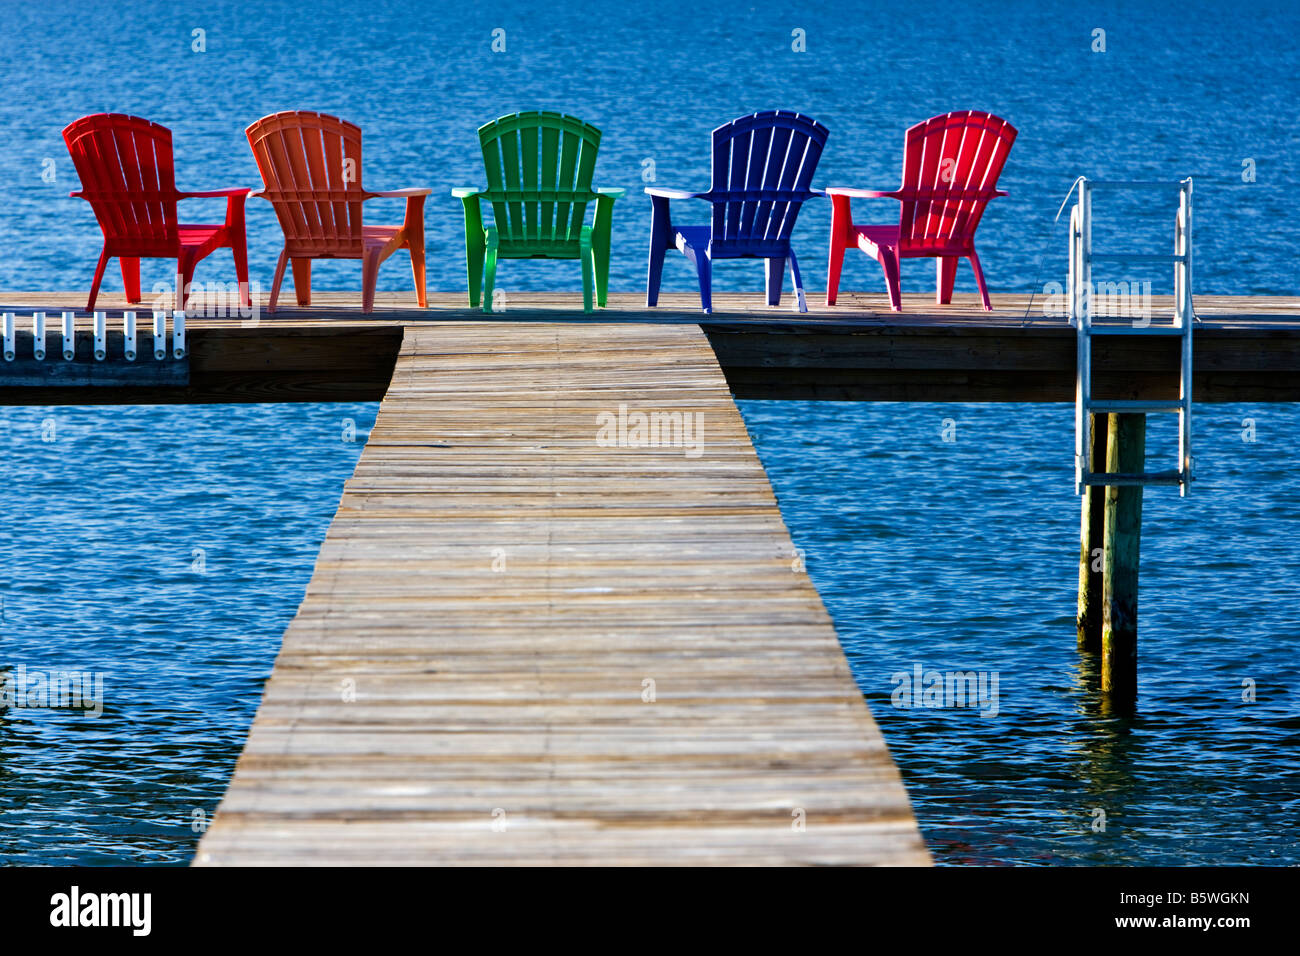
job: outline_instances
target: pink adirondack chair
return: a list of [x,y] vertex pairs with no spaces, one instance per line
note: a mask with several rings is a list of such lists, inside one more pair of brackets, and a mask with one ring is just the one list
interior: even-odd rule
[[[832,187],[825,190],[833,202],[826,303],[835,305],[845,248],[855,246],[880,262],[883,268],[893,311],[901,311],[900,263],[902,258],[936,257],[936,303],[950,304],[959,257],[970,261],[986,312],[992,309],[973,237],[989,199],[1008,194],[996,189],[997,180],[1018,131],[1005,120],[983,111],[958,111],[937,116],[910,128],[906,134],[901,187],[892,191]],[[892,198],[902,202],[899,224],[883,226],[853,225],[850,202],[854,198]]]

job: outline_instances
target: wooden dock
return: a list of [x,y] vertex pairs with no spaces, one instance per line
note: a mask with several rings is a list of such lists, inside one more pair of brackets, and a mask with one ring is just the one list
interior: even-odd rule
[[[484,321],[646,324],[702,326],[736,398],[965,402],[1074,402],[1076,334],[1063,318],[1043,316],[1041,296],[996,295],[993,314],[981,311],[974,295],[956,295],[951,306],[935,307],[932,294],[904,295],[904,312],[890,313],[886,296],[844,292],[833,309],[812,301],[806,315],[763,305],[761,294],[719,294],[711,317],[700,314],[696,295],[665,294],[658,309],[646,310],[643,294],[610,294],[610,308],[587,317],[577,310],[581,296],[519,293],[507,297],[508,310],[491,317],[467,309],[463,294],[431,294],[429,310],[413,309],[412,293],[382,293],[371,316],[359,312],[359,293],[314,293],[312,309],[286,307],[253,323],[199,315],[189,318],[190,359],[186,382],[155,381],[142,361],[133,375],[96,367],[87,357],[70,370],[47,358],[44,387],[34,388],[0,363],[0,404],[167,403],[289,401],[378,401],[387,393],[404,328]],[[1194,388],[1197,403],[1233,401],[1300,401],[1300,297],[1198,296]],[[1094,381],[1099,395],[1117,398],[1162,398],[1177,394],[1177,343],[1168,338],[1128,338],[1097,342]],[[85,308],[84,293],[0,293],[0,311],[14,311],[25,321],[33,309],[48,311],[52,327],[60,311]],[[114,324],[127,303],[105,292],[100,302]],[[1170,300],[1155,297],[1155,309],[1172,312]]]
[[[1040,315],[1029,296],[998,296],[991,315],[966,296],[943,308],[924,295],[905,296],[903,313],[889,313],[884,297],[843,294],[835,310],[812,303],[808,315],[762,306],[760,295],[717,295],[713,316],[701,316],[691,295],[663,296],[661,309],[645,310],[638,295],[611,295],[610,309],[584,317],[574,295],[515,295],[497,316],[466,311],[461,295],[430,296],[430,310],[410,309],[410,294],[380,295],[374,315],[360,314],[357,294],[316,294],[313,309],[287,308],[256,320],[193,316],[184,368],[98,368],[79,345],[75,362],[0,366],[0,404],[382,400],[378,419],[324,543],[306,598],[290,627],[226,797],[199,848],[198,865],[383,863],[530,864],[831,863],[926,864],[929,860],[895,766],[853,680],[825,610],[803,571],[732,397],[934,401],[1073,401],[1076,335],[1062,318]],[[1197,297],[1195,401],[1300,401],[1300,300],[1291,297]],[[1096,347],[1096,393],[1115,398],[1166,398],[1177,385],[1176,342],[1125,336]],[[643,414],[667,421],[702,423],[702,446],[601,443],[601,420]],[[80,293],[0,293],[0,311],[58,313],[84,304]],[[104,297],[101,305],[115,317],[126,304]]]
[[[692,325],[475,323],[408,327],[379,416],[323,545],[304,603],[290,626],[229,789],[198,850],[197,864],[925,864],[929,860],[897,771],[849,670],[827,614],[795,554],[769,485],[705,336]],[[702,448],[599,446],[600,415],[628,412],[698,415]]]

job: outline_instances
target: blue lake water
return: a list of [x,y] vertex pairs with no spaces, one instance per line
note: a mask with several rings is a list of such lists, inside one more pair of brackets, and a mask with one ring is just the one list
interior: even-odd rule
[[[596,183],[630,188],[616,210],[611,285],[617,292],[643,289],[649,210],[643,184],[704,188],[711,128],[746,111],[782,106],[813,114],[831,129],[817,184],[896,186],[905,127],[945,109],[987,108],[1021,130],[978,238],[992,292],[1037,291],[1065,274],[1063,225],[1051,221],[1073,177],[1196,179],[1196,293],[1298,293],[1292,218],[1300,143],[1294,105],[1300,93],[1300,9],[1290,3],[1097,6],[1031,2],[958,5],[937,16],[904,2],[792,4],[435,4],[249,3],[84,3],[0,4],[0,28],[23,53],[0,61],[0,118],[8,137],[0,158],[0,289],[86,289],[101,240],[86,204],[65,197],[78,185],[59,133],[77,115],[108,110],[142,114],[173,129],[181,189],[260,184],[242,129],[263,114],[292,107],[332,111],[364,126],[367,187],[435,186],[427,211],[430,288],[464,289],[461,213],[447,189],[482,182],[474,129],[506,111],[547,107],[579,115],[604,130]],[[905,778],[930,847],[940,863],[1297,863],[1300,801],[1296,466],[1300,416],[1292,406],[1206,406],[1196,421],[1200,481],[1192,498],[1149,492],[1144,523],[1140,711],[1131,719],[1104,715],[1073,646],[1078,504],[1072,493],[1069,407],[742,402],[742,408],[791,528]],[[0,714],[0,860],[7,862],[186,863],[198,838],[194,812],[210,813],[224,788],[285,626],[298,604],[344,479],[352,472],[374,405],[0,409],[0,668],[83,669],[105,674],[107,705],[101,718],[18,708]],[[923,668],[998,672],[1000,713],[891,707],[892,673]],[[1173,207],[1120,197],[1098,211],[1098,242],[1167,250]],[[823,288],[828,205],[812,202],[800,216],[796,244],[810,291]],[[500,288],[581,290],[577,264],[505,262]],[[250,200],[248,230],[253,278],[267,287],[281,239],[267,204]],[[720,289],[761,291],[762,267],[750,261],[715,270]],[[841,288],[884,291],[878,267],[859,255],[847,259]],[[358,263],[318,263],[316,286],[360,291]],[[380,271],[381,289],[410,290],[410,272],[400,254]],[[693,292],[693,274],[680,257],[665,268],[665,289]],[[933,266],[905,263],[904,289],[930,291]],[[199,265],[197,282],[234,279],[221,252]],[[197,200],[185,218],[219,220],[223,204]],[[400,202],[369,203],[374,221],[399,221]],[[144,266],[145,290],[172,272],[157,260]],[[1168,291],[1168,275],[1114,274]],[[356,422],[357,442],[340,440],[346,418]],[[882,223],[897,209],[862,203]],[[490,50],[495,29],[505,30],[505,53]],[[1171,439],[1153,426],[1153,455]],[[975,288],[963,267],[957,290]]]
[[[945,863],[1239,864],[1300,862],[1300,700],[1300,613],[1295,602],[1300,570],[1300,505],[1294,493],[1300,414],[1292,405],[1205,405],[1196,419],[1199,481],[1185,500],[1173,488],[1147,491],[1143,506],[1138,711],[1133,717],[1109,716],[1074,643],[1080,508],[1073,491],[1073,407],[1063,405],[740,403],[809,573],[828,607],[854,672],[907,783],[921,827],[937,861]],[[977,708],[895,708],[893,675],[919,666],[925,671],[998,674],[997,715],[983,718]],[[1176,458],[1175,418],[1150,423],[1148,453]],[[1105,813],[1105,832],[1093,832],[1098,808]],[[1253,681],[1254,702],[1242,698]]]
[[320,543],[375,417],[376,405],[316,405],[0,408],[0,437],[5,493],[0,499],[0,639],[0,677],[70,671],[102,674],[104,711],[96,718],[70,708],[0,708],[0,863],[148,864],[189,862],[206,816],[215,809],[241,748],[284,629],[301,601]]

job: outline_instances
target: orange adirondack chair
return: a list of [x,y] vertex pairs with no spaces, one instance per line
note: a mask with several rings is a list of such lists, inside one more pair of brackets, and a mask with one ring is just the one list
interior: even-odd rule
[[[973,237],[989,199],[1008,194],[996,189],[997,180],[1018,132],[1005,120],[983,111],[958,111],[937,116],[911,127],[906,133],[902,185],[893,191],[829,187],[825,191],[833,201],[826,303],[834,306],[845,249],[856,246],[878,261],[883,268],[893,311],[901,310],[900,259],[931,256],[937,259],[936,303],[950,304],[958,257],[970,260],[985,311],[992,310]],[[881,226],[853,225],[850,204],[852,198],[892,198],[902,202],[898,224]]]
[[[118,257],[128,303],[140,303],[140,258],[176,258],[183,309],[188,304],[190,283],[197,263],[218,248],[232,248],[242,304],[250,305],[244,213],[248,187],[202,192],[184,192],[176,190],[171,130],[142,118],[120,114],[95,114],[75,120],[63,130],[63,136],[83,188],[69,196],[88,200],[105,237],[89,296],[87,311],[92,313],[109,258]],[[178,200],[192,198],[226,198],[226,218],[224,224],[184,224],[178,222]]]
[[[292,260],[297,305],[310,306],[311,259],[326,258],[361,259],[363,268],[363,312],[372,312],[379,265],[401,247],[409,250],[419,307],[426,308],[424,224],[424,202],[431,189],[415,188],[381,192],[367,191],[362,184],[362,148],[360,127],[335,117],[311,111],[285,111],[266,116],[245,130],[265,186],[251,194],[271,201],[286,240],[277,264],[267,310],[274,313],[287,261]],[[406,198],[405,220],[402,226],[363,225],[363,202],[373,198]]]

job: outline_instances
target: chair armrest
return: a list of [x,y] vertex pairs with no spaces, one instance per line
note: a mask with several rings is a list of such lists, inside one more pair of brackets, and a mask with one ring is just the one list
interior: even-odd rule
[[608,198],[612,200],[616,200],[622,198],[626,195],[626,188],[611,188],[593,187],[593,191],[598,194],[598,198]]
[[229,198],[245,197],[251,194],[251,189],[246,187],[234,187],[218,190],[194,192],[177,192],[177,199],[200,198]]
[[647,186],[643,191],[648,195],[659,198],[674,199],[699,198],[706,196],[706,193],[700,193],[662,187]]
[[451,194],[454,198],[463,199],[473,198],[483,194],[488,190],[478,187],[456,187],[451,190]]
[[383,191],[379,192],[369,191],[365,194],[367,198],[408,198],[428,196],[432,193],[432,188],[414,187],[408,187],[399,190]]
[[899,198],[897,190],[887,191],[842,187],[827,187],[821,192],[828,196],[844,196],[852,198]]
[[179,191],[175,194],[177,199],[203,198],[225,198],[227,203],[225,226],[234,229],[239,236],[243,236],[244,230],[245,208],[246,200],[252,190],[247,187],[234,187],[219,190],[192,192],[183,192]]

